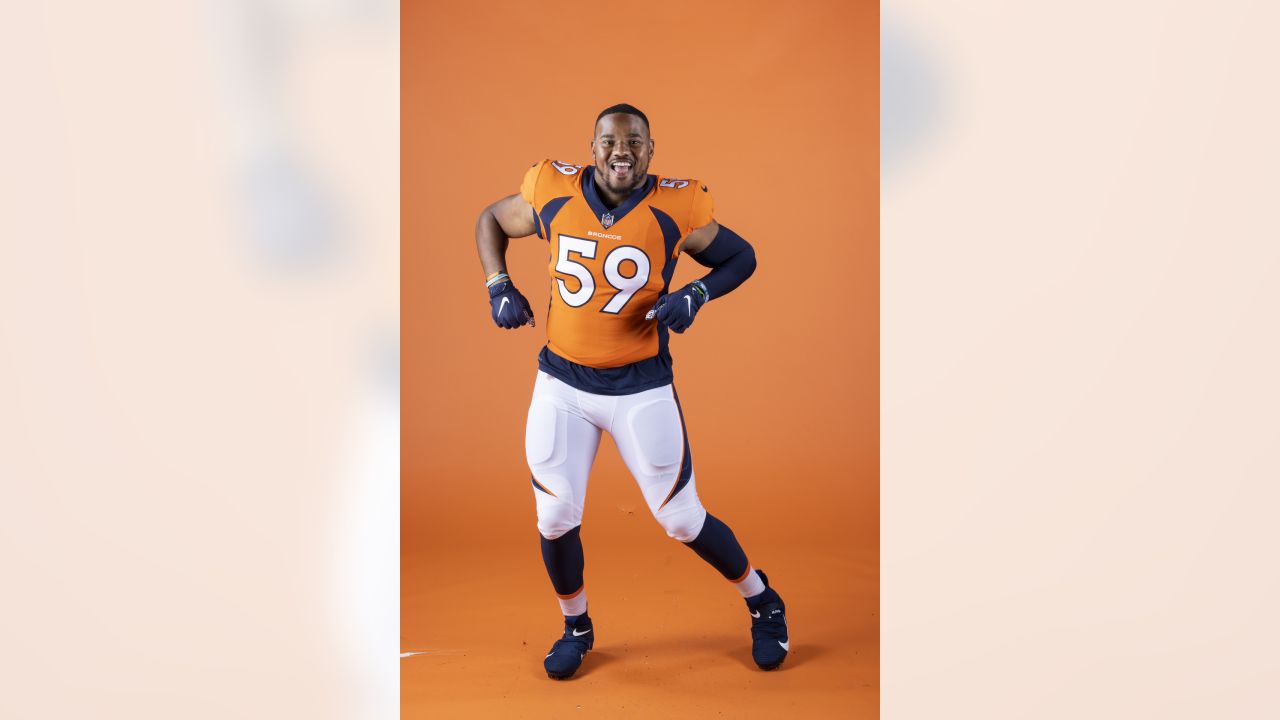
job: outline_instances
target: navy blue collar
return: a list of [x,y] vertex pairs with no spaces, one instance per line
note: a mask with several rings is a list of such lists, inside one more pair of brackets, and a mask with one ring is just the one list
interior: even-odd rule
[[601,223],[602,227],[606,227],[601,219],[605,215],[612,215],[613,219],[611,224],[616,224],[630,211],[636,207],[652,190],[656,182],[656,176],[647,174],[645,183],[634,191],[623,203],[611,210],[603,202],[598,192],[594,178],[594,167],[586,167],[582,172],[583,176],[582,183],[583,195],[589,206],[596,215],[597,221]]

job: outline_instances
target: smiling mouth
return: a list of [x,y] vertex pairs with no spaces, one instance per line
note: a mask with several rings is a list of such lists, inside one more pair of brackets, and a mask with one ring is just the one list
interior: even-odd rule
[[616,161],[610,163],[609,167],[612,175],[619,178],[626,177],[630,172],[632,168],[632,163],[628,161]]

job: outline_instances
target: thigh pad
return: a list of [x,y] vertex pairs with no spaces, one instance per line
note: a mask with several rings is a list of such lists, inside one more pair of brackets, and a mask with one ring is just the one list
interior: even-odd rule
[[548,400],[538,399],[531,404],[526,429],[526,451],[528,463],[532,466],[554,467],[564,463],[567,453],[567,413]]
[[677,405],[672,399],[663,398],[650,401],[632,408],[627,413],[627,430],[636,449],[644,461],[659,472],[669,470],[671,466],[678,466],[684,456],[684,432]]

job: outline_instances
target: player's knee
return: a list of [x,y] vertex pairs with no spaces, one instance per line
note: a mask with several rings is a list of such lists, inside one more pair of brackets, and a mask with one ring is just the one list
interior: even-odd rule
[[672,512],[661,512],[657,514],[656,518],[669,537],[684,543],[690,542],[695,539],[701,531],[706,519],[706,512],[699,502],[698,504],[682,508]]
[[557,539],[574,528],[581,524],[581,512],[574,508],[569,502],[555,502],[553,503],[543,503],[539,504],[537,526],[540,534],[550,540]]

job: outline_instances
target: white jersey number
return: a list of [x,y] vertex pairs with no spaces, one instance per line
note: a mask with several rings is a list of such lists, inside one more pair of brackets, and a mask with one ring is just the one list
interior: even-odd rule
[[578,279],[580,286],[577,291],[570,292],[562,278],[556,278],[560,294],[564,302],[571,307],[579,307],[587,303],[594,293],[595,286],[593,277],[587,267],[569,258],[570,253],[575,253],[588,259],[595,258],[597,245],[595,241],[560,234],[558,242],[559,251],[555,268],[557,272],[572,276]]
[[[650,269],[650,262],[648,256],[638,248],[630,246],[619,246],[609,253],[604,262],[604,273],[606,281],[619,291],[602,309],[603,312],[616,314],[621,311],[634,294],[648,283]],[[620,267],[623,260],[631,260],[635,265],[635,274],[629,277],[621,274]]]
[[551,161],[551,166],[562,174],[568,176],[576,175],[584,166],[582,165],[576,165],[555,161]]
[[[611,251],[604,259],[603,270],[606,282],[617,291],[603,307],[602,312],[617,314],[623,309],[636,292],[647,284],[652,266],[647,255],[641,249],[631,246],[620,246]],[[580,285],[578,290],[570,291],[563,278],[556,277],[556,282],[563,301],[571,307],[581,307],[590,300],[595,290],[595,281],[589,269],[584,265],[570,258],[571,253],[590,259],[595,259],[598,245],[597,241],[560,234],[558,238],[558,255],[555,267],[556,271],[576,278]],[[621,273],[621,264],[628,260],[635,264],[635,274],[628,276]]]

